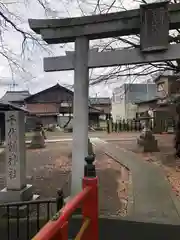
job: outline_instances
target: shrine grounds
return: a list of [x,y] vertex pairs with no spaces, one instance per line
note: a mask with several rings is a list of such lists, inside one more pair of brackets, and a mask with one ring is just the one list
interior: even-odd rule
[[[31,150],[27,148],[27,182],[33,185],[34,189],[34,193],[39,194],[42,199],[47,198],[56,197],[57,189],[62,188],[64,192],[65,197],[69,195],[70,189],[71,167],[71,162],[72,134],[70,133],[49,132],[47,135],[48,140],[52,140],[55,142],[46,143],[46,148]],[[105,153],[101,145],[95,144],[94,148],[96,155],[96,168],[99,179],[99,195],[100,215],[117,216],[121,217],[126,215],[129,210],[129,204],[132,200],[131,195],[132,182],[131,173],[127,168],[115,159]],[[170,184],[173,191],[178,198],[180,197],[180,171],[178,166],[178,162],[174,160],[173,138],[173,134],[155,135],[161,152],[144,154],[140,152],[138,146],[137,148],[136,139],[139,134],[138,132],[126,133],[122,132],[118,134],[116,133],[108,134],[104,132],[94,132],[89,134],[92,139],[99,138],[102,144],[106,142],[110,143],[117,149],[125,149],[136,154],[142,161],[146,161],[161,168]],[[0,158],[0,186],[2,189],[5,184],[5,153],[1,153]],[[30,136],[26,136],[26,140],[30,140]]]
[[[47,198],[55,197],[58,189],[62,188],[66,198],[68,196],[70,191],[71,163],[71,148],[72,144],[69,140],[65,142],[61,142],[53,143],[46,144],[46,148],[33,150],[27,149],[27,182],[33,185],[35,194],[39,194],[42,199]],[[106,155],[97,148],[95,149],[96,155],[96,166],[97,174],[99,178],[99,192],[101,213],[104,215],[124,215],[126,212],[126,207],[127,201],[125,197],[126,192],[126,185],[122,190],[121,177],[122,173],[124,179],[128,177],[128,170],[127,172],[127,177],[121,166]],[[2,189],[5,185],[5,154],[1,152],[0,159],[0,185]],[[120,191],[122,191],[121,196],[122,200],[121,202],[120,195]]]

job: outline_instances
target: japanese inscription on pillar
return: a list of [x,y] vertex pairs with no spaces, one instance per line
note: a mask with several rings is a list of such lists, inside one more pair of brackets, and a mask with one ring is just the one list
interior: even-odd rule
[[141,5],[140,12],[140,22],[141,26],[140,33],[140,39],[141,51],[145,52],[158,51],[167,50],[168,46],[169,36],[168,38],[169,32],[169,23],[168,6],[168,2],[158,2],[160,3],[156,3]]
[[7,111],[6,114],[5,129],[6,127],[6,180],[7,188],[13,190],[20,190],[26,183],[26,163],[25,142],[25,132],[24,113],[21,111]]
[[9,127],[9,129],[7,133],[7,139],[8,157],[8,173],[8,177],[11,181],[12,180],[16,178],[17,164],[18,159],[17,152],[17,121],[16,116],[12,113],[13,114],[9,114],[7,118],[6,123]]

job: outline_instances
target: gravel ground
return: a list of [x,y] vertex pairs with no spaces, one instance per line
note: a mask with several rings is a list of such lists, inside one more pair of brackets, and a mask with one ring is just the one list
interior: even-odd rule
[[[71,151],[71,142],[63,142],[59,143],[51,143],[46,145],[46,148],[42,149],[33,150],[27,149],[27,182],[33,185],[34,189],[34,193],[39,194],[42,199],[47,198],[56,197],[57,189],[62,188],[64,192],[65,197],[69,195],[70,188],[71,164],[71,159],[69,158]],[[96,149],[96,163],[97,175],[99,179],[99,196],[100,214],[109,216],[126,215],[126,211],[128,199],[127,198],[128,184],[129,174],[127,169],[126,169],[109,157],[101,152],[101,149]],[[2,181],[0,183],[1,189],[4,185],[4,155],[1,155],[0,160],[0,165],[1,169],[0,176]]]

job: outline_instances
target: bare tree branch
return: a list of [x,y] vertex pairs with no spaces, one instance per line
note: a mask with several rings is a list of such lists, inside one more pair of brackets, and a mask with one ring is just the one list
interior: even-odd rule
[[[31,45],[39,47],[46,51],[49,50],[44,42],[35,34],[28,30],[24,30],[21,26],[22,21],[21,17],[16,13],[10,11],[10,6],[18,2],[13,0],[9,1],[4,1],[0,0],[0,18],[1,24],[0,47],[0,56],[6,59],[12,72],[15,67],[17,69],[21,67],[22,71],[27,71],[21,64],[18,60],[18,56],[11,51],[7,45],[4,39],[4,33],[11,30],[19,33],[22,38],[21,45],[21,55],[22,59],[28,47],[28,42],[31,42]],[[145,64],[135,66],[131,66],[115,67],[105,71],[101,74],[97,75],[93,69],[91,72],[91,79],[90,81],[92,85],[105,81],[119,81],[120,78],[125,77],[134,76],[135,78],[145,76],[150,76],[159,71],[172,70],[178,72],[180,71],[180,61],[166,61],[168,62]],[[83,16],[87,15],[86,12],[94,14],[108,13],[114,11],[126,11],[128,6],[125,1],[119,0],[68,0],[62,2],[69,17],[70,15],[68,5],[75,1],[81,15]],[[110,39],[95,41],[92,47],[99,47],[99,51],[112,51],[118,48],[140,48],[140,35],[134,35],[134,36],[110,38]],[[51,1],[47,0],[36,0],[44,11],[47,16],[52,13],[58,14],[55,9],[51,8]],[[169,43],[180,43],[180,30],[178,29],[175,31],[170,33],[169,38]],[[134,0],[135,3],[145,4],[148,2],[145,0]],[[20,4],[30,4],[30,0],[22,0]],[[176,3],[177,0],[172,0],[171,3]]]
[[[122,74],[122,68],[121,70],[118,68],[117,72],[115,67],[115,71],[109,70],[109,72],[106,71],[103,75],[98,76],[91,79],[91,84],[93,85],[104,81],[116,79],[117,82],[119,78],[119,77],[132,76],[150,76],[157,72],[161,71],[172,70],[176,72],[180,72],[180,61],[176,60],[178,61],[167,61],[160,63],[152,63],[140,65],[139,67],[131,67],[127,65],[124,69]],[[114,50],[117,48],[124,46],[124,48],[139,48],[140,46],[140,35],[135,35],[137,36],[119,37],[113,38],[108,41],[103,41],[105,42],[98,45],[96,42],[95,47],[100,47],[101,51]],[[171,30],[169,37],[169,43],[180,43],[180,30],[178,29],[172,32]],[[116,10],[118,11],[123,10],[121,9],[127,10],[123,5],[121,1],[121,0],[119,2],[119,9]],[[135,0],[134,2],[135,2],[141,3],[146,4],[148,3],[144,0],[140,0],[140,1]],[[110,9],[113,5],[115,1],[110,1],[109,5]],[[176,0],[172,0],[171,3],[176,3]],[[98,2],[98,5],[100,5],[100,2]],[[149,68],[145,67],[149,65]]]
[[[8,65],[11,75],[13,81],[15,75],[17,75],[17,72],[26,72],[30,74],[28,69],[22,64],[25,59],[25,52],[30,51],[30,46],[33,50],[34,47],[43,49],[41,50],[50,52],[47,44],[37,35],[30,30],[25,30],[22,26],[27,23],[27,19],[24,19],[20,14],[22,13],[13,10],[17,8],[21,9],[21,7],[26,7],[28,0],[16,1],[11,1],[5,0],[7,1],[0,1],[0,21],[1,25],[0,40],[0,57],[4,58]],[[16,52],[11,47],[6,40],[7,36],[7,33],[11,34],[18,33],[20,38],[19,43],[20,51]],[[46,0],[36,0],[42,8],[46,8]]]

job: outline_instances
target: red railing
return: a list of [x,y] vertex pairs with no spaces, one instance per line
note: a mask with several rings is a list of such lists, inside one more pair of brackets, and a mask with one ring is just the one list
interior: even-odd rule
[[84,177],[82,182],[83,190],[71,200],[57,213],[55,217],[44,226],[37,234],[32,240],[68,240],[68,221],[70,217],[77,208],[80,207],[82,208],[83,223],[80,230],[76,236],[75,240],[98,240],[98,182],[97,177]]

